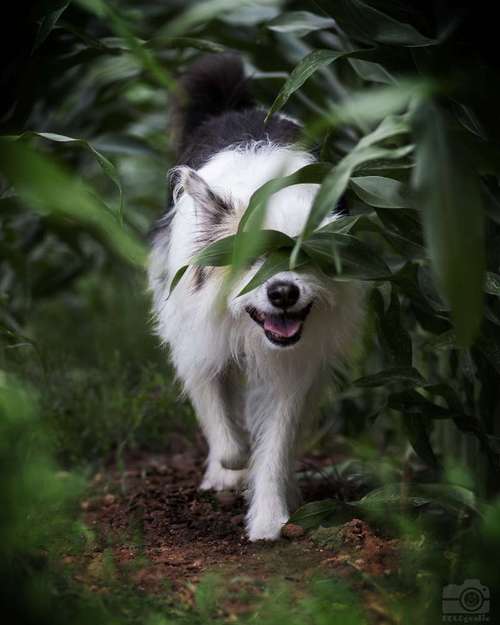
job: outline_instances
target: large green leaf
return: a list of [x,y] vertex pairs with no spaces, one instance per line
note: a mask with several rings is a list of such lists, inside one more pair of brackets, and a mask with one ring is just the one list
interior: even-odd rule
[[333,211],[347,187],[350,179],[356,168],[372,160],[383,158],[392,160],[396,160],[405,156],[411,152],[413,146],[405,146],[400,148],[390,149],[373,145],[368,142],[360,142],[352,151],[337,164],[325,178],[321,187],[315,199],[302,234],[298,241],[296,251],[300,247],[301,241],[307,238],[321,223],[328,214]]
[[[279,272],[288,270],[289,266],[289,251],[277,250],[268,255],[261,266],[252,278],[239,293],[238,296],[248,293],[259,286]],[[306,256],[301,256],[298,263],[297,268],[299,268],[307,264],[308,260]]]
[[408,132],[408,125],[405,119],[399,116],[389,116],[381,122],[375,130],[362,138],[354,148],[325,176],[320,190],[316,196],[303,231],[297,242],[291,257],[291,267],[293,268],[295,260],[304,239],[308,238],[321,223],[326,216],[334,210],[347,187],[350,179],[356,169],[372,161],[383,159],[390,161],[402,159],[412,152],[414,146],[408,145],[391,149],[376,145],[382,142],[404,135]]
[[379,510],[380,514],[387,514],[388,509],[393,509],[396,513],[405,507],[420,508],[424,506],[433,505],[438,509],[443,508],[455,516],[462,515],[464,511],[475,513],[479,512],[476,498],[473,492],[463,487],[447,483],[436,483],[414,484],[406,482],[399,482],[385,485],[370,492],[352,505],[357,505],[368,512]]
[[[191,30],[201,24],[205,24],[211,20],[236,8],[234,0],[205,0],[188,6],[186,10],[163,26],[158,34],[161,36],[180,36]],[[237,9],[242,9],[248,6],[254,5],[259,6],[273,6],[277,3],[272,0],[239,0]]]
[[144,40],[138,38],[134,33],[134,26],[127,18],[123,11],[120,11],[110,3],[103,0],[78,0],[79,4],[100,18],[105,18],[112,29],[126,44],[130,53],[136,60],[141,68],[147,71],[154,80],[162,87],[171,91],[175,90],[175,81],[167,70],[164,64],[160,64],[152,52],[145,45]]
[[45,132],[27,131],[13,138],[17,140],[30,137],[37,137],[54,142],[59,143],[75,145],[80,146],[89,151],[96,160],[104,173],[114,184],[118,190],[120,199],[118,215],[122,218],[123,206],[123,192],[121,180],[117,170],[113,163],[100,152],[88,141],[84,139],[71,137],[55,133]]
[[291,248],[295,241],[285,234],[281,232],[273,230],[260,230],[255,237],[254,233],[243,232],[238,235],[232,235],[216,241],[202,250],[193,257],[191,264],[198,266],[225,266],[230,265],[234,257],[234,249],[237,244],[241,243],[245,244],[248,238],[252,243],[252,255],[247,258],[247,261],[253,261],[264,253],[284,247]]
[[286,187],[297,184],[319,184],[331,168],[330,163],[320,163],[308,164],[290,175],[276,178],[269,181],[256,190],[250,199],[249,204],[242,217],[238,226],[237,241],[234,247],[231,274],[227,276],[229,281],[233,278],[237,271],[250,260],[258,255],[255,251],[262,248],[261,241],[261,229],[265,216],[267,203],[271,195]]
[[349,185],[359,198],[371,206],[382,208],[412,208],[414,204],[414,199],[411,195],[410,189],[403,183],[395,179],[379,176],[359,176],[351,179]]
[[305,57],[302,60],[294,69],[280,91],[269,110],[266,120],[274,113],[281,109],[286,103],[293,93],[295,93],[317,70],[326,66],[339,59],[355,55],[362,51],[338,51],[323,49],[318,49],[313,51]]
[[283,13],[266,24],[267,28],[273,31],[283,33],[292,33],[296,36],[301,37],[306,35],[314,31],[335,27],[335,22],[332,18],[322,16],[306,11],[292,11]]
[[391,85],[397,82],[395,77],[391,75],[387,69],[382,64],[359,59],[352,58],[349,59],[349,63],[358,75],[365,81],[367,81]]
[[342,503],[332,499],[327,499],[319,501],[309,502],[299,508],[291,517],[288,522],[302,526],[306,530],[315,528],[321,525],[330,525],[334,520],[338,522],[336,513],[342,508]]
[[[177,270],[170,287],[170,294],[174,291],[189,266],[212,267],[228,266],[232,264],[235,256],[235,248],[240,242],[249,250],[251,245],[252,256],[247,257],[246,263],[255,261],[259,257],[267,253],[284,248],[291,249],[295,241],[280,231],[268,230],[262,230],[255,233],[243,232],[236,235],[230,235],[212,243],[197,253],[191,260],[189,265],[184,265]],[[279,251],[278,255],[282,254],[288,258],[289,252]],[[255,276],[254,281],[256,287],[258,280]],[[247,244],[247,239],[251,239],[251,244]],[[274,273],[283,270],[278,268]]]
[[387,363],[390,367],[403,367],[409,369],[412,365],[412,343],[410,335],[402,323],[399,299],[396,288],[392,285],[390,291],[389,303],[386,309],[383,295],[379,289],[375,289],[371,295],[371,300],[376,317],[376,322],[378,337],[386,359]]
[[335,275],[336,279],[346,279],[373,280],[386,279],[391,276],[390,270],[384,261],[366,244],[352,235],[318,231],[304,242],[301,249],[309,256],[327,273]]
[[423,35],[411,24],[398,21],[389,15],[371,6],[369,2],[364,2],[360,0],[337,0],[329,4],[329,10],[342,29],[354,38],[371,44],[378,43],[399,46],[416,47],[434,45],[437,41]]
[[421,386],[425,384],[425,380],[419,372],[414,367],[394,367],[396,368],[387,369],[376,374],[365,376],[354,381],[353,384],[357,386],[370,388],[373,387],[385,386],[393,383],[417,386]]
[[223,45],[217,42],[193,37],[175,37],[155,36],[147,42],[147,45],[158,49],[163,48],[181,49],[192,48],[211,53],[220,53],[225,52],[227,48]]
[[239,232],[246,230],[259,228],[263,220],[267,202],[271,195],[289,186],[300,184],[320,184],[326,175],[331,171],[332,165],[328,163],[317,162],[304,166],[292,174],[272,179],[257,189],[251,196],[248,206],[243,215],[240,221],[238,229]]
[[[414,100],[426,95],[435,88],[428,80],[410,80],[400,81],[395,85],[385,85],[350,92],[341,102],[335,102],[330,100],[328,110],[307,126],[308,135],[315,137],[321,136],[325,129],[334,129],[342,125],[349,124],[354,125],[364,132],[373,125],[380,122],[384,122],[384,130],[389,130],[396,125],[404,127],[404,132],[409,132],[408,121],[403,113]],[[356,56],[369,56],[371,51],[364,51]]]
[[46,156],[41,156],[25,145],[11,140],[2,140],[0,144],[0,160],[3,172],[8,180],[14,187],[21,200],[30,208],[45,215],[52,215],[57,218],[69,219],[83,224],[108,239],[112,248],[130,262],[141,265],[145,262],[146,252],[143,243],[136,238],[131,231],[121,224],[103,204],[97,200],[94,192],[78,178],[67,173]]
[[70,4],[70,0],[58,0],[57,2],[53,2],[49,5],[50,9],[41,19],[33,48],[33,52],[39,48],[47,38],[56,25],[58,21]]
[[416,390],[406,390],[391,394],[388,400],[388,406],[392,409],[398,411],[407,416],[411,416],[420,419],[448,419],[457,414],[448,408],[443,407],[429,400]]
[[235,3],[235,9],[228,12],[221,12],[217,17],[217,19],[234,27],[249,27],[258,25],[273,19],[280,13],[280,8],[281,0],[253,0],[247,6],[244,2]]
[[409,413],[402,413],[403,426],[408,439],[414,450],[426,463],[433,467],[438,467],[438,462],[433,450],[430,440],[429,431],[429,423],[427,419],[424,415],[417,415]]
[[443,110],[432,102],[420,106],[415,116],[414,125],[417,142],[416,167],[413,182],[423,216],[424,231],[432,266],[443,294],[450,306],[458,340],[463,347],[470,345],[479,332],[483,311],[483,289],[485,269],[484,217],[478,177],[473,164],[463,150],[460,136]]

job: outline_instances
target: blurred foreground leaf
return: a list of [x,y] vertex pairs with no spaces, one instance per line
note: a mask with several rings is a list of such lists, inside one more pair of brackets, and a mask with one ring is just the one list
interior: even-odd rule
[[1,169],[23,202],[32,209],[43,214],[50,214],[58,218],[71,219],[92,229],[99,235],[106,238],[114,250],[129,262],[138,265],[144,264],[146,256],[145,246],[126,226],[122,225],[96,197],[88,186],[78,179],[70,175],[46,156],[42,156],[26,146],[5,139],[0,142],[0,163]]
[[332,18],[322,16],[306,11],[291,11],[280,15],[266,24],[266,27],[272,31],[284,33],[292,33],[299,37],[305,36],[311,32],[318,30],[328,29],[335,26],[335,22]]
[[450,307],[458,341],[463,346],[469,346],[478,335],[483,313],[483,287],[485,275],[484,217],[478,176],[468,155],[463,149],[460,135],[448,117],[440,107],[431,103],[420,104],[415,117],[415,135],[417,140],[416,165],[413,181],[419,205],[422,211],[424,230],[432,266],[443,294]]

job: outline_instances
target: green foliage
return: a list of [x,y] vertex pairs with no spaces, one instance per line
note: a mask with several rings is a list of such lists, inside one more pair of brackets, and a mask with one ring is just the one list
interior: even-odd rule
[[[0,200],[0,297],[1,367],[30,382],[40,398],[38,417],[31,394],[5,376],[1,378],[2,482],[2,577],[11,580],[1,591],[27,609],[33,596],[32,622],[100,622],[103,613],[87,606],[84,617],[64,595],[56,610],[51,602],[62,584],[37,573],[40,552],[53,554],[62,537],[81,542],[82,534],[70,519],[81,481],[57,471],[52,452],[68,466],[99,460],[138,446],[159,449],[172,431],[189,435],[193,417],[173,380],[148,326],[143,269],[149,223],[163,211],[166,169],[174,160],[165,121],[176,78],[202,51],[234,50],[242,53],[254,80],[257,97],[272,113],[284,108],[304,121],[304,144],[319,151],[319,162],[268,183],[254,193],[236,234],[198,253],[192,265],[227,267],[228,284],[247,263],[264,255],[264,265],[243,291],[249,291],[278,271],[313,267],[337,280],[356,280],[366,288],[367,326],[349,374],[338,373],[338,393],[324,407],[323,433],[327,440],[334,417],[356,455],[376,464],[382,451],[390,465],[368,480],[345,467],[331,467],[331,475],[366,485],[362,501],[321,501],[300,510],[295,520],[310,528],[365,516],[410,537],[400,581],[418,601],[385,595],[395,620],[406,623],[431,622],[443,583],[477,577],[492,588],[498,587],[499,518],[498,514],[500,326],[499,90],[493,52],[486,47],[488,14],[475,4],[471,13],[435,15],[425,4],[372,0],[298,2],[213,0],[184,3],[59,1],[41,3],[33,11],[28,49],[7,59],[7,77],[15,77],[16,98],[2,113]],[[322,185],[304,231],[295,239],[261,230],[269,197],[284,187],[306,183]],[[349,589],[321,580],[296,610],[292,622],[365,622]],[[109,606],[111,612],[135,622],[172,622],[160,606],[125,608],[128,590]],[[265,597],[258,615],[262,623],[290,619],[290,603],[285,591]],[[198,610],[179,618],[196,622],[218,621],[210,579],[198,590]],[[339,203],[351,212],[331,223],[324,222]],[[443,548],[436,549],[435,526],[442,528]],[[179,268],[172,290],[187,268]]]
[[2,371],[0,381],[0,445],[2,512],[0,524],[0,570],[2,609],[4,617],[18,623],[63,623],[70,613],[72,622],[102,622],[99,613],[89,604],[83,605],[73,599],[65,608],[56,610],[54,598],[57,588],[52,571],[48,567],[49,560],[60,548],[81,542],[80,530],[71,513],[76,500],[82,489],[82,483],[72,475],[58,471],[51,455],[47,433],[37,414],[32,394]]
[[[289,268],[313,267],[336,279],[372,281],[375,288],[371,300],[383,362],[366,375],[392,380],[390,388],[378,387],[388,409],[400,413],[403,429],[414,450],[433,467],[440,465],[432,444],[433,419],[449,419],[462,430],[475,433],[488,459],[491,484],[497,479],[499,467],[494,426],[479,395],[498,403],[498,393],[487,384],[498,364],[496,353],[498,342],[498,301],[494,275],[500,259],[494,248],[498,237],[497,221],[486,208],[485,190],[490,203],[498,189],[497,169],[491,158],[498,149],[498,124],[484,98],[498,99],[494,85],[480,84],[479,72],[466,58],[453,29],[454,16],[450,15],[432,32],[432,18],[424,8],[407,10],[402,2],[391,7],[351,0],[324,6],[325,14],[336,19],[335,36],[321,30],[331,28],[321,15],[287,12],[267,23],[267,29],[279,34],[273,42],[292,69],[269,109],[269,116],[302,94],[295,106],[306,120],[303,140],[307,143],[326,131],[321,149],[322,162],[304,168],[296,174],[267,183],[253,195],[235,238],[194,257],[193,264],[206,264],[208,253],[213,265],[231,265],[231,274],[265,251],[268,259],[242,292],[248,292],[278,271]],[[284,187],[305,182],[322,184],[303,232],[292,242],[265,241],[259,234],[269,196]],[[434,336],[448,337],[449,359],[430,369],[422,362],[421,347]],[[357,221],[349,223],[348,233],[323,222],[344,197]],[[299,46],[299,37],[307,36],[307,44],[302,44],[300,59],[288,54],[284,44]],[[401,393],[401,387],[412,381],[425,390]],[[436,405],[433,400],[437,386],[447,390]],[[471,367],[476,371],[490,369],[490,375],[471,376]],[[439,402],[446,402],[453,393],[454,407],[445,409]],[[395,367],[412,373],[396,380]],[[488,59],[481,55],[481,62],[488,67]],[[467,39],[466,27],[459,34]]]

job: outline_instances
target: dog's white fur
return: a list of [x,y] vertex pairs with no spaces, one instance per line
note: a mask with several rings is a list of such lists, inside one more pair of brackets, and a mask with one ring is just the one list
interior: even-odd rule
[[[188,168],[180,168],[170,228],[156,237],[150,260],[149,277],[153,294],[157,333],[170,348],[172,361],[193,404],[209,445],[208,465],[200,488],[222,490],[247,485],[250,500],[246,526],[250,540],[278,538],[282,526],[299,502],[299,493],[294,477],[295,452],[300,426],[312,420],[327,367],[344,359],[359,326],[362,305],[359,290],[351,284],[336,282],[314,272],[283,272],[269,280],[284,279],[295,283],[300,288],[300,297],[293,309],[298,311],[313,301],[311,312],[304,324],[302,338],[292,346],[280,347],[271,343],[260,326],[245,312],[248,305],[266,313],[275,312],[267,297],[267,283],[240,297],[235,297],[261,265],[257,262],[235,287],[225,309],[221,309],[219,297],[226,269],[214,268],[201,288],[194,289],[192,269],[188,270],[169,298],[170,282],[179,267],[187,264],[199,247],[199,235],[204,223],[201,211],[208,189],[229,200],[237,208],[220,227],[220,237],[236,232],[239,221],[253,192],[268,180],[280,175],[288,175],[314,160],[310,154],[291,148],[260,142],[219,152],[195,173]],[[264,226],[295,236],[301,232],[319,185],[303,184],[288,187],[270,197]]]

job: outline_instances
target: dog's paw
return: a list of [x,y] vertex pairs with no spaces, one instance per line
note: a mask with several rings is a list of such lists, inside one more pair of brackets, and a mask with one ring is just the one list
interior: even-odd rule
[[253,542],[261,540],[274,541],[280,538],[281,532],[281,528],[285,525],[288,520],[288,516],[267,516],[257,517],[249,521],[247,527],[248,539]]
[[203,491],[212,490],[218,491],[231,490],[236,490],[240,489],[245,485],[246,479],[246,470],[232,470],[224,468],[217,464],[216,466],[209,466],[206,471],[203,479],[200,485],[199,489]]

